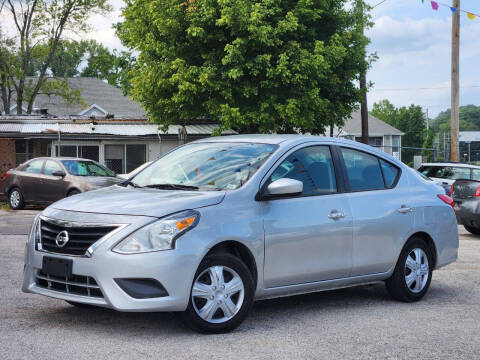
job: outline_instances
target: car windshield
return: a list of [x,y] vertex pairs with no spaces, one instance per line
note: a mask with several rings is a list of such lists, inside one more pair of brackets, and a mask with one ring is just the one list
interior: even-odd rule
[[76,176],[99,176],[114,177],[115,173],[103,166],[93,161],[73,160],[60,160],[70,174]]
[[181,189],[229,190],[236,189],[246,183],[251,176],[276,149],[277,145],[250,143],[208,143],[194,143],[183,146],[167,154],[135,176],[131,181],[133,186],[145,187]]

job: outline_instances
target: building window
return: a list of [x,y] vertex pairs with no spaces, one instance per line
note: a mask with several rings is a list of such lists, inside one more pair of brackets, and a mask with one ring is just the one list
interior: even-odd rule
[[15,140],[16,166],[17,164],[17,166],[34,157],[32,149],[30,149],[28,142],[28,140],[22,140],[24,139],[20,140]]
[[79,157],[96,161],[99,162],[99,145],[61,145],[61,151],[59,154],[58,148],[58,144],[56,147],[56,156],[67,157]]
[[392,154],[395,158],[400,159],[401,159],[400,150],[401,152],[400,143],[400,136],[398,135],[392,135]]
[[108,168],[117,173],[128,173],[146,162],[146,144],[109,144],[105,146],[105,164]]

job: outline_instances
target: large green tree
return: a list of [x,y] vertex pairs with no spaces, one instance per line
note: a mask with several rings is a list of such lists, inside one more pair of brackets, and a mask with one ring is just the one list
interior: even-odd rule
[[[423,148],[424,144],[429,147],[432,142],[432,135],[426,131],[426,118],[421,106],[411,104],[409,107],[396,107],[387,100],[383,100],[374,104],[371,113],[372,115],[400,130],[405,134],[402,138],[402,147]],[[402,160],[405,162],[409,162],[413,160],[413,155],[421,153],[417,150],[409,149],[402,149]]]
[[186,123],[198,118],[218,121],[222,128],[233,128],[241,131],[282,132],[302,131],[316,134],[324,132],[326,125],[342,123],[358,104],[360,97],[358,86],[359,74],[369,66],[364,54],[368,40],[361,30],[369,25],[368,18],[347,0],[130,0],[123,12],[125,22],[118,27],[118,33],[123,42],[138,54],[138,66],[131,71],[134,98],[140,101],[154,120],[165,126],[171,123]]
[[[70,31],[80,33],[89,29],[87,18],[96,13],[104,13],[112,10],[106,0],[4,0],[0,12],[2,18],[8,17],[14,25],[10,30],[12,35],[7,46],[5,46],[8,56],[0,56],[0,70],[5,79],[0,76],[1,95],[4,96],[4,87],[14,87],[17,106],[17,113],[22,114],[22,106],[26,103],[27,113],[31,113],[35,99],[44,86],[57,49],[66,32]],[[33,60],[40,62],[39,70],[34,79],[27,79],[28,72],[32,69]]]

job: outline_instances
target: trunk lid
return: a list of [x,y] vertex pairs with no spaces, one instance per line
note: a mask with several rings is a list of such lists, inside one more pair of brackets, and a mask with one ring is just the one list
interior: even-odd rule
[[461,179],[454,182],[453,184],[451,196],[454,200],[459,199],[469,199],[475,197],[475,194],[480,185],[480,181],[472,180]]

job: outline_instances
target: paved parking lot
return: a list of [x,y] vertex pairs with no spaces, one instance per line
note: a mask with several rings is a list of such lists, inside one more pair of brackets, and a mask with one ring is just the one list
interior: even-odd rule
[[460,257],[457,262],[434,273],[431,289],[423,301],[411,305],[392,301],[381,284],[294,297],[257,302],[250,316],[238,330],[229,334],[208,336],[195,334],[183,326],[174,314],[150,313],[120,313],[103,309],[78,309],[65,302],[20,292],[25,235],[36,211],[14,212],[0,212],[0,359],[126,359],[152,358],[161,359],[319,359],[402,359],[407,358],[430,359],[480,359],[480,239],[461,230]]

